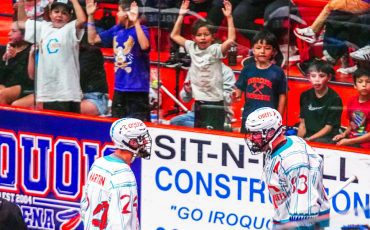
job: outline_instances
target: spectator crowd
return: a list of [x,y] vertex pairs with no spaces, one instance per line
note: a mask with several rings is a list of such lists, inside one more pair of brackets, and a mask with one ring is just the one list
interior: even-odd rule
[[[292,106],[301,109],[295,129],[297,135],[310,141],[370,148],[370,2],[365,0],[334,0],[324,1],[325,5],[314,20],[307,19],[296,1],[284,0],[168,0],[160,1],[148,0],[144,2],[129,0],[110,1],[117,9],[104,10],[103,17],[98,16],[101,4],[105,1],[83,0],[18,0],[14,5],[14,16],[10,28],[7,45],[0,47],[0,104],[4,105],[78,113],[95,116],[130,117],[149,122],[152,109],[150,105],[151,69],[150,51],[169,52],[169,60],[160,64],[164,67],[182,67],[186,73],[179,99],[184,102],[194,101],[192,112],[172,118],[170,124],[217,130],[231,130],[235,120],[232,109],[235,102],[244,100],[240,132],[245,133],[244,123],[249,114],[261,107],[272,107],[282,114],[286,113],[288,88],[287,68],[296,68],[311,86],[299,96],[299,104]],[[331,85],[342,75],[351,78],[357,93],[345,105],[340,95]],[[101,47],[113,49],[114,83],[111,98],[109,94],[105,62]],[[230,53],[231,48],[244,60],[237,59],[242,68],[240,74],[235,78],[234,72],[224,60]],[[168,35],[160,38],[169,44],[167,50],[161,50],[161,42],[151,40],[151,33],[154,29]],[[349,126],[343,127],[342,113],[346,114]],[[190,18],[197,19],[190,25],[185,25]]]

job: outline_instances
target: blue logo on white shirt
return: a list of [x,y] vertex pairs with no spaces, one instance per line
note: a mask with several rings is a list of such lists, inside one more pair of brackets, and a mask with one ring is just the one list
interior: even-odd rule
[[47,50],[49,54],[57,53],[59,50],[61,46],[60,41],[59,43],[58,39],[54,38],[55,39],[50,39],[47,44]]

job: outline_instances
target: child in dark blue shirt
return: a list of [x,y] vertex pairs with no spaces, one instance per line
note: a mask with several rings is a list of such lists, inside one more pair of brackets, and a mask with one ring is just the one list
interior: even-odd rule
[[244,67],[235,85],[236,87],[234,94],[235,98],[240,98],[243,91],[245,94],[245,99],[244,110],[242,116],[242,123],[241,132],[244,133],[245,129],[244,125],[248,115],[257,109],[263,107],[270,107],[278,110],[280,114],[284,113],[286,101],[287,84],[287,80],[282,68],[272,63],[274,56],[278,53],[279,47],[276,37],[270,32],[264,30],[255,35],[252,41],[252,48],[255,61],[248,64]]

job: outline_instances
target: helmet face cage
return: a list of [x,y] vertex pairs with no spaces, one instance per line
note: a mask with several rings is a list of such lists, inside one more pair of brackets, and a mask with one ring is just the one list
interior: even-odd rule
[[277,131],[275,128],[263,129],[259,131],[249,132],[246,133],[245,138],[246,143],[252,154],[255,155],[263,153],[270,153],[271,151],[271,145],[272,143],[281,132],[281,130],[282,126],[280,126]]
[[272,152],[272,144],[277,137],[282,133],[282,119],[280,113],[276,110],[272,108],[267,107],[263,107],[256,110],[249,114],[246,120],[245,125],[247,131],[245,136],[245,140],[248,147],[253,155],[263,153],[268,154]]
[[151,151],[152,144],[152,140],[148,131],[144,123],[138,119],[130,118],[123,118],[113,123],[111,129],[110,133],[112,140],[114,143],[116,148],[129,151],[133,153],[134,158],[141,157],[145,159],[149,159]]
[[136,138],[134,138],[130,139],[128,144],[132,149],[137,151],[136,156],[146,159],[150,159],[151,152],[152,142],[151,136],[150,136],[148,131],[146,131],[145,134],[141,135]]

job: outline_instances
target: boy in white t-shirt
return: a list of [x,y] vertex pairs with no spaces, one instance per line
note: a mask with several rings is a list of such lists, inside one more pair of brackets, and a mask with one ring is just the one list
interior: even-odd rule
[[[79,52],[79,43],[84,33],[83,27],[86,20],[85,14],[78,1],[79,0],[55,0],[50,6],[50,21],[36,21],[28,19],[25,23],[25,40],[29,42],[38,44],[39,52],[39,56],[37,68],[36,88],[36,102],[43,102],[43,108],[45,109],[80,113],[80,103],[82,96],[80,85],[79,73],[80,73],[78,60]],[[76,16],[76,20],[72,20],[73,12]],[[21,4],[25,0],[20,0]]]

